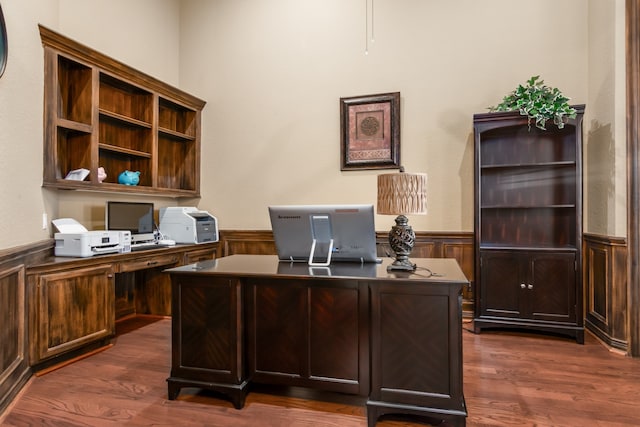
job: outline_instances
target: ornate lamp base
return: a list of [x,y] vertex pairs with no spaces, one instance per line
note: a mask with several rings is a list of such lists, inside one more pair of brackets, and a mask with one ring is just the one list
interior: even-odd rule
[[413,248],[415,241],[415,234],[411,226],[408,225],[408,219],[405,215],[400,215],[395,219],[396,225],[391,228],[389,235],[389,242],[391,249],[396,253],[396,258],[394,262],[387,267],[387,271],[415,271],[417,265],[409,261],[409,255]]

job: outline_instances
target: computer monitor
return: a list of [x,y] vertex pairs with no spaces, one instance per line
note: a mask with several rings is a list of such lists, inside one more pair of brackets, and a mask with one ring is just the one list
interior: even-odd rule
[[305,262],[313,266],[325,266],[334,261],[359,262],[377,262],[376,242],[373,205],[369,204],[354,205],[290,205],[272,206],[268,207],[278,257],[282,261]]
[[132,244],[151,241],[155,239],[154,229],[155,231],[154,210],[154,204],[142,202],[123,202],[109,201],[106,203],[105,216],[105,228],[108,230],[127,230],[131,232]]

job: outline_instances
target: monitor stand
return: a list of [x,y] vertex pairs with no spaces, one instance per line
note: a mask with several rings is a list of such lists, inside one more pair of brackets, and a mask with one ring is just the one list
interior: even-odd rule
[[334,240],[330,238],[327,248],[327,254],[324,261],[319,261],[314,262],[314,258],[316,251],[317,243],[317,239],[313,239],[313,240],[309,256],[308,265],[313,266],[320,266],[322,267],[329,266],[331,261],[331,257],[333,249],[333,244]]
[[[334,240],[332,234],[330,217],[326,214],[315,214],[310,217],[311,222],[312,244],[310,251],[308,263],[311,266],[330,266],[331,258],[334,246]],[[326,260],[324,261],[314,262],[314,257],[319,246],[323,246],[328,243],[327,252],[326,257],[320,258]]]

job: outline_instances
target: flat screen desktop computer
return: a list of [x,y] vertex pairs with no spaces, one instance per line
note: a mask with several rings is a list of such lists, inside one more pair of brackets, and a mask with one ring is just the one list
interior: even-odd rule
[[147,242],[151,242],[155,240],[154,204],[143,202],[128,202],[106,201],[105,220],[105,228],[108,230],[127,230],[131,232],[131,237],[132,245]]
[[352,205],[281,205],[268,207],[276,248],[280,261],[305,262],[312,266],[327,266],[334,262],[376,263],[380,261],[377,257],[373,204],[354,204]]

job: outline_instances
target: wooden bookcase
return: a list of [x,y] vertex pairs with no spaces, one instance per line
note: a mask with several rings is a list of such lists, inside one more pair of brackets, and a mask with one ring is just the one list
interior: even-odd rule
[[[201,112],[206,102],[197,98],[50,30],[40,25],[40,32],[45,54],[45,118],[43,186],[64,189],[155,194],[174,197],[198,197],[200,192],[200,134]],[[140,172],[140,180],[137,186],[118,185],[118,175],[125,170]],[[82,181],[64,179],[70,171],[82,168],[90,170],[88,177]],[[97,169],[102,166],[108,175],[103,182],[98,181]]]
[[582,343],[584,339],[583,316],[582,251],[582,122],[585,105],[578,105],[576,119],[570,120],[562,130],[549,123],[546,132],[528,124],[526,117],[517,112],[474,114],[475,148],[475,301],[474,328],[477,333],[486,328],[525,328],[568,335]]

